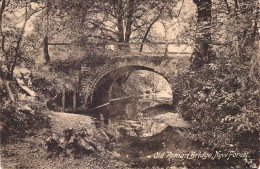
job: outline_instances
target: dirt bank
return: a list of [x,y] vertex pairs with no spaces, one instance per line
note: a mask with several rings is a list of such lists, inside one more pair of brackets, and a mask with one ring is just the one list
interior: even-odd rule
[[115,160],[120,156],[115,152],[109,151],[104,148],[100,143],[96,143],[98,148],[97,152],[87,155],[85,155],[77,159],[72,156],[66,156],[65,158],[63,153],[52,157],[51,153],[46,151],[46,140],[50,137],[59,137],[63,134],[63,130],[68,129],[72,129],[76,131],[87,131],[93,139],[101,135],[96,128],[93,120],[91,117],[82,115],[74,114],[51,112],[45,112],[50,117],[51,121],[51,128],[47,129],[43,129],[34,135],[23,138],[18,138],[9,143],[1,146],[1,167],[5,169],[12,168],[108,168],[121,167],[126,165]]

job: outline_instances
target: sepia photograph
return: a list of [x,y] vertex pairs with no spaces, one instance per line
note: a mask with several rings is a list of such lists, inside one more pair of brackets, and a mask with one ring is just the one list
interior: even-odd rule
[[259,40],[260,26],[260,0],[254,0],[0,0],[0,152],[0,169],[146,169],[242,169],[253,168],[260,169],[260,50]]

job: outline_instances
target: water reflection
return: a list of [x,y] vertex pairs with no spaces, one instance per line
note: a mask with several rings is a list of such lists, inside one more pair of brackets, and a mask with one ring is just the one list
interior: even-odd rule
[[93,110],[95,114],[100,114],[103,121],[103,118],[106,125],[112,125],[107,123],[110,122],[116,130],[126,130],[126,133],[131,136],[144,137],[151,136],[158,133],[162,130],[168,126],[159,122],[153,121],[151,118],[162,113],[167,113],[171,104],[171,98],[167,97],[161,97],[154,94],[152,95],[130,96],[129,97],[113,99],[109,104],[105,105]]
[[99,108],[95,110],[95,113],[101,114],[106,124],[107,128],[111,135],[113,135],[115,144],[114,148],[122,155],[121,158],[126,157],[125,161],[134,160],[139,160],[139,158],[148,156],[157,152],[162,152],[167,150],[171,150],[178,147],[172,145],[179,145],[183,144],[183,139],[177,131],[176,133],[175,127],[181,127],[186,125],[182,119],[180,119],[178,114],[173,112],[174,111],[171,105],[172,101],[172,97],[164,97],[153,95],[143,95],[141,96],[134,96],[122,98],[114,99],[107,105]]

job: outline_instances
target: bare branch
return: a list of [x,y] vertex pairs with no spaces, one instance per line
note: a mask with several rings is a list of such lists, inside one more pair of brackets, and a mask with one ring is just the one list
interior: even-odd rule
[[4,4],[6,3],[5,0],[2,0],[2,2],[0,10],[0,32],[2,37],[1,48],[3,53],[5,53],[5,46],[4,48],[5,44],[5,37],[2,31],[2,21],[3,13],[5,9],[6,5]]
[[[149,26],[147,29],[147,30],[143,38],[142,42],[145,42],[147,39],[147,37],[152,27],[159,19],[161,15],[160,13],[153,21]],[[143,44],[141,44],[140,51],[141,53],[143,49]]]
[[177,17],[179,17],[182,9],[183,8],[184,0],[182,2],[182,4],[180,10],[179,9]]

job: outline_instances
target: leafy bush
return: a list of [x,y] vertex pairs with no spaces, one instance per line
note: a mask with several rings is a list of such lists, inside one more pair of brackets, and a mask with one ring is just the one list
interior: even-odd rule
[[191,72],[178,76],[178,83],[174,85],[175,90],[173,95],[176,96],[176,110],[183,115],[186,120],[190,121],[193,132],[197,134],[197,139],[204,145],[213,149],[215,148],[219,148],[223,150],[234,150],[234,149],[242,151],[248,150],[253,158],[257,157],[257,146],[259,135],[259,115],[259,104],[260,102],[257,87],[257,85],[249,78],[250,64],[246,63],[240,64],[231,60],[219,59],[211,64],[205,66],[201,69],[195,72]]
[[50,156],[53,156],[57,155],[62,154],[66,156],[73,156],[77,158],[79,158],[84,155],[93,153],[97,151],[97,147],[95,143],[90,139],[88,133],[83,131],[81,132],[76,132],[75,130],[71,129],[67,129],[63,131],[63,136],[59,138],[59,137],[54,136],[47,138],[45,142],[46,148],[47,151],[50,152]]
[[[56,66],[55,63],[53,66],[45,65],[36,66],[33,68],[31,68],[33,77],[32,78],[32,82],[34,86],[39,92],[52,91],[52,90],[61,91],[65,87],[68,89],[74,89],[74,88],[77,83],[77,79],[76,79],[74,74],[72,74],[72,75],[67,72],[69,68],[68,69],[68,65],[64,66],[62,66],[62,63],[58,62]],[[64,72],[61,71],[61,67],[64,67]],[[57,70],[58,68],[59,70],[59,71]]]
[[15,136],[15,138],[22,136],[26,134],[32,134],[39,129],[45,127],[49,127],[49,118],[40,111],[42,110],[35,105],[22,102],[16,102],[15,105],[10,106],[12,105],[8,104],[4,105],[0,108],[0,115],[1,123],[0,127],[1,133],[1,137],[3,142],[10,141],[9,137]]

